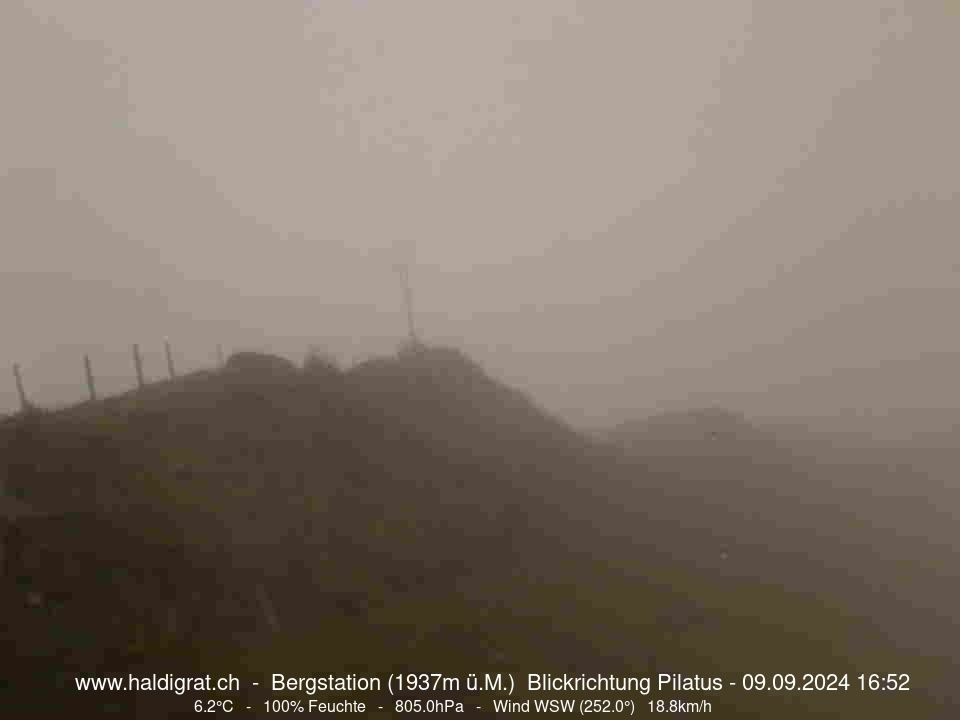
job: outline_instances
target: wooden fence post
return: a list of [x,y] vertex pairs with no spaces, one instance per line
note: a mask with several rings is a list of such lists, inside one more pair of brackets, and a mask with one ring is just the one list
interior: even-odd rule
[[170,379],[174,379],[176,377],[176,373],[174,363],[172,352],[171,345],[168,340],[165,344],[165,349],[168,372]]
[[138,344],[134,344],[132,349],[138,385],[138,388],[142,389],[145,385],[143,372],[142,361]]
[[84,355],[84,361],[86,378],[90,401],[97,401],[97,395],[92,367],[89,355]]
[[27,412],[31,407],[27,398],[23,383],[19,364],[13,364],[13,372],[20,401],[21,409],[23,412]]

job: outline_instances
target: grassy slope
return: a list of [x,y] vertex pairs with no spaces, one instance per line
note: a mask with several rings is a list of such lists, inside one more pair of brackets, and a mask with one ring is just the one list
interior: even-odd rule
[[[7,635],[25,659],[14,679],[20,700],[39,701],[35,690],[77,672],[179,669],[253,675],[362,671],[379,674],[401,669],[458,674],[503,670],[516,672],[717,673],[767,672],[912,672],[918,689],[944,670],[941,659],[895,650],[855,596],[835,593],[826,575],[809,574],[809,558],[798,563],[808,574],[792,583],[789,556],[758,552],[750,569],[717,559],[739,522],[736,512],[661,491],[670,474],[642,469],[544,416],[517,394],[496,384],[456,353],[438,351],[424,356],[372,363],[342,375],[200,375],[129,396],[5,427],[0,434],[8,481],[39,506],[72,508],[74,528],[54,519],[37,531],[50,545],[24,580],[49,593],[44,615],[13,601],[4,610],[17,620]],[[751,696],[733,690],[711,698],[716,716],[804,717],[815,707],[854,717],[939,717],[919,693],[896,696],[837,695]],[[252,587],[266,586],[282,624],[276,633],[265,629]],[[168,716],[171,709],[188,709],[183,700],[148,697],[138,708],[138,716]],[[45,695],[52,708],[78,699],[67,691]],[[761,522],[753,540],[770,530]]]

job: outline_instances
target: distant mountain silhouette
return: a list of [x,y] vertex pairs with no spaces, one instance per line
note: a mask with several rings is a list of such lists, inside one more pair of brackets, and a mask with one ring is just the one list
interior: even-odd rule
[[743,454],[752,456],[759,452],[768,452],[776,438],[751,423],[743,416],[721,408],[707,408],[688,411],[678,411],[660,414],[645,419],[631,421],[621,424],[608,433],[608,437],[622,447],[638,454],[646,455],[679,454],[688,455],[692,453],[711,455]]

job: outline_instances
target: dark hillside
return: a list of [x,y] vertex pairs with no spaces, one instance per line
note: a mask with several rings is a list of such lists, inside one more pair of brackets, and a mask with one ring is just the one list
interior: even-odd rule
[[[745,568],[730,545],[741,511],[672,491],[670,463],[639,461],[584,438],[493,379],[457,350],[423,349],[338,372],[326,367],[303,371],[263,358],[234,359],[222,372],[196,374],[100,403],[9,421],[0,428],[1,475],[8,491],[43,513],[22,523],[28,542],[16,569],[4,577],[6,641],[23,661],[7,682],[19,691],[18,715],[76,700],[75,692],[37,693],[57,678],[66,688],[76,673],[155,672],[157,667],[263,675],[283,669],[303,674],[340,669],[381,674],[397,669],[577,671],[741,673],[761,662],[771,671],[846,670],[889,661],[924,676],[927,689],[944,669],[937,657],[902,656],[851,597],[830,594],[824,575],[794,573],[818,565],[778,551],[780,538],[761,522],[743,539],[756,562]],[[874,717],[895,717],[901,703],[850,697],[822,707],[871,707]],[[183,699],[155,700],[135,709],[138,718],[191,712]],[[757,698],[717,697],[713,712],[732,718],[740,701],[756,709]],[[775,701],[780,717],[801,717],[820,700],[812,697],[791,716]]]

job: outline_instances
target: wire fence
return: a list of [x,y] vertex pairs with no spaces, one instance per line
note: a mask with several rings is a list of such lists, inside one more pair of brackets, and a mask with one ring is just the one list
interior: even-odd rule
[[[12,371],[13,383],[16,394],[17,409],[11,412],[0,412],[0,421],[32,412],[63,410],[83,403],[96,401],[138,389],[143,389],[153,382],[173,380],[178,377],[180,364],[171,341],[164,341],[163,346],[164,371],[160,378],[150,378],[145,371],[144,356],[140,345],[136,343],[130,346],[129,357],[132,383],[121,386],[117,381],[117,372],[111,373],[111,381],[105,389],[98,381],[97,370],[94,359],[88,352],[82,355],[82,377],[85,382],[85,396],[71,402],[36,402],[31,393],[29,372],[18,363],[13,364]],[[217,345],[214,368],[222,368],[225,362],[223,345]],[[211,365],[197,367],[193,366],[190,372],[211,369]]]

